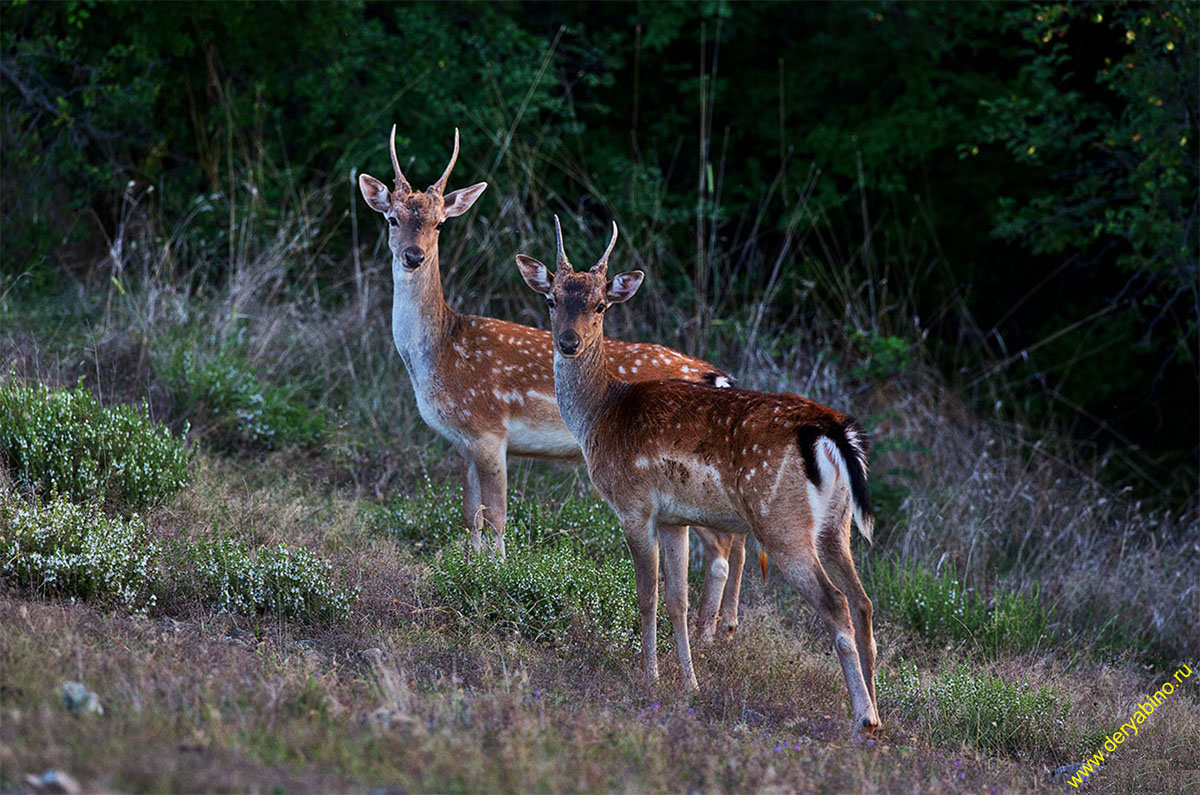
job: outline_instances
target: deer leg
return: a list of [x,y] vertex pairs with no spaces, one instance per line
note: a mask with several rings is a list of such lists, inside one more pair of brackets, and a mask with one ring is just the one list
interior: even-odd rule
[[693,692],[699,690],[694,672],[690,648],[687,620],[688,606],[688,584],[687,580],[688,558],[688,530],[687,526],[662,525],[657,528],[664,575],[666,608],[673,625],[676,649],[682,673],[685,691]]
[[813,548],[808,547],[800,551],[776,548],[768,550],[789,582],[800,591],[823,621],[833,637],[833,646],[841,664],[851,699],[855,717],[854,730],[860,735],[874,731],[880,724],[874,701],[867,688],[855,642],[855,633],[846,597],[833,584],[824,570]]
[[724,587],[720,610],[722,625],[728,639],[733,639],[738,623],[738,610],[740,594],[740,588],[744,563],[746,538],[746,534],[731,534],[725,537],[728,541],[727,563],[729,575]]
[[501,442],[476,451],[473,460],[479,478],[483,526],[489,530],[492,536],[492,543],[495,553],[503,560],[505,556],[504,534],[506,519],[507,477],[505,445]]
[[846,597],[849,604],[849,611],[854,627],[857,650],[863,674],[872,703],[877,705],[875,689],[875,676],[876,647],[872,628],[873,606],[858,577],[849,546],[850,526],[850,513],[847,506],[844,520],[834,526],[829,527],[819,537],[819,554],[830,578]]
[[698,644],[703,646],[712,643],[718,611],[721,605],[722,593],[727,587],[726,582],[729,574],[728,553],[722,546],[723,536],[719,536],[702,527],[693,527],[703,544],[705,564],[705,576],[697,620]]
[[657,658],[657,640],[658,568],[659,549],[658,542],[651,532],[647,532],[647,521],[642,519],[635,533],[629,533],[630,523],[622,523],[626,526],[625,538],[633,558],[640,617],[641,640],[644,671],[648,682],[654,683],[658,679]]
[[473,551],[477,552],[482,549],[482,535],[481,530],[483,522],[481,510],[482,503],[480,483],[477,466],[473,457],[466,455],[463,482],[463,510],[464,522],[469,534],[470,543]]

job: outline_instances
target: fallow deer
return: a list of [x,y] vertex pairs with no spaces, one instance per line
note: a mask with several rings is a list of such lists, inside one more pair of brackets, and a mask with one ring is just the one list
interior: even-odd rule
[[632,297],[644,279],[641,270],[619,274],[607,283],[607,262],[618,234],[615,223],[608,248],[589,271],[576,273],[568,262],[556,216],[557,262],[555,274],[530,256],[516,255],[524,281],[548,300],[554,344],[555,393],[560,413],[581,447],[589,475],[601,495],[620,516],[635,565],[644,667],[651,681],[657,678],[656,629],[658,558],[662,549],[666,599],[686,689],[697,690],[687,632],[686,537],[677,528],[696,523],[724,533],[754,534],[789,582],[805,596],[831,633],[851,697],[856,733],[871,732],[879,725],[874,686],[875,645],[872,633],[872,604],[861,586],[850,551],[851,515],[866,538],[870,539],[874,520],[866,485],[866,438],[854,419],[796,395],[765,393],[670,380],[632,382],[614,375],[604,364],[610,354],[602,329],[605,309]]
[[[550,332],[514,323],[458,313],[445,302],[440,275],[438,240],[443,221],[466,213],[488,185],[482,182],[448,193],[444,191],[460,150],[457,128],[452,158],[439,179],[424,192],[414,191],[402,172],[396,155],[394,125],[389,142],[395,182],[392,189],[365,173],[359,176],[359,187],[367,204],[388,219],[394,288],[392,316],[392,339],[409,373],[422,419],[452,443],[465,460],[463,517],[475,550],[483,547],[482,525],[490,528],[496,552],[503,557],[507,483],[506,462],[509,455],[582,462],[578,444],[563,423],[555,401]],[[697,528],[704,545],[707,571],[698,622],[702,641],[712,638],[719,611],[727,633],[735,629],[745,537],[720,537]],[[675,378],[723,386],[730,385],[729,375],[709,364],[658,345],[612,341],[607,362],[615,373],[631,379]]]

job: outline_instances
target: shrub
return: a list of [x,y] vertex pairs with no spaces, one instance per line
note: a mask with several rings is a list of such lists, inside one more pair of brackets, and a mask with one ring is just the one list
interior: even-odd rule
[[17,485],[45,496],[63,494],[77,501],[96,498],[137,509],[160,503],[187,485],[189,457],[182,439],[149,418],[147,409],[121,405],[102,408],[95,396],[80,386],[73,390],[52,389],[44,385],[24,386],[11,381],[0,385],[0,456],[11,471]]
[[632,565],[628,559],[598,563],[575,544],[531,544],[518,537],[513,539],[504,562],[491,555],[470,555],[461,543],[448,544],[434,563],[432,581],[441,598],[472,621],[511,630],[534,640],[560,642],[575,628],[605,645],[625,645],[637,637],[638,612]]
[[105,598],[139,609],[145,609],[155,604],[158,581],[157,549],[144,522],[139,518],[115,519],[105,516],[96,504],[80,506],[59,495],[44,505],[28,505],[0,498],[0,573],[18,585],[40,591],[51,591],[82,599]]
[[192,349],[177,349],[163,368],[177,411],[204,424],[207,433],[219,447],[231,448],[249,446],[270,449],[315,443],[324,435],[325,419],[323,412],[312,411],[292,398],[285,390],[267,385],[256,376],[243,355],[228,346],[209,356],[197,356]]
[[985,752],[1019,753],[1026,752],[1038,757],[1068,755],[1075,750],[1077,733],[1068,729],[1066,717],[1070,706],[1069,699],[1048,688],[1035,688],[1026,683],[1011,683],[1000,677],[972,670],[962,665],[934,676],[924,685],[916,668],[902,663],[893,668],[895,674],[880,681],[879,693],[882,704],[902,711],[909,719],[922,722],[928,735],[936,742],[953,744],[965,741]]
[[301,620],[345,620],[358,594],[358,588],[347,591],[333,586],[333,571],[329,565],[304,548],[291,550],[284,546],[251,549],[243,540],[220,535],[212,538],[178,545],[175,552],[175,566],[182,590],[218,611],[254,615],[270,612],[285,618]]
[[891,619],[904,623],[934,642],[969,641],[990,658],[1002,651],[1024,651],[1036,648],[1048,633],[1049,614],[1042,608],[1037,587],[1025,594],[1003,593],[996,596],[993,606],[989,608],[982,598],[967,592],[952,566],[943,577],[915,566],[908,568],[886,561],[873,566],[868,573],[869,587],[875,606]]

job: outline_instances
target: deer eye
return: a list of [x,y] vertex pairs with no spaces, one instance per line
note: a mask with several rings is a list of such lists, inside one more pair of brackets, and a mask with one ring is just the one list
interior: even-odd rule
[[435,230],[439,230],[443,227],[444,223],[444,219],[443,221],[439,221],[435,226]]
[[598,314],[602,313],[607,309],[607,305],[602,302],[597,305],[596,310]]
[[551,309],[555,308],[555,300],[551,297],[547,296],[546,300],[547,306]]
[[393,227],[398,227],[399,225],[398,221],[395,217],[389,216],[388,219],[389,224]]

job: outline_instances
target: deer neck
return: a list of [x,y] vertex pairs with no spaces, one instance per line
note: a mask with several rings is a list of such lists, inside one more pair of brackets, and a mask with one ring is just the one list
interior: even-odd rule
[[603,335],[575,357],[565,357],[555,346],[554,357],[554,380],[557,405],[564,422],[586,453],[588,446],[585,442],[593,426],[607,404],[608,394],[612,381],[607,369]]
[[417,386],[431,376],[448,337],[455,313],[445,300],[442,289],[438,257],[435,249],[429,261],[414,273],[406,273],[398,261],[393,260],[393,284],[392,333],[395,346],[406,366],[412,379]]

